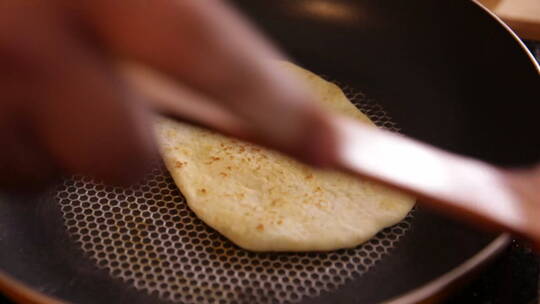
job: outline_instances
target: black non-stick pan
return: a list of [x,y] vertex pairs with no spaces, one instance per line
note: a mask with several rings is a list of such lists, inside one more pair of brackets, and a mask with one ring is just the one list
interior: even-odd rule
[[[76,303],[350,303],[412,303],[434,297],[495,256],[508,242],[508,235],[480,231],[458,221],[417,206],[402,223],[386,229],[369,242],[356,248],[327,253],[250,253],[235,246],[198,220],[190,211],[162,165],[157,161],[155,170],[143,184],[127,189],[111,188],[81,177],[68,179],[47,193],[36,196],[2,194],[0,198],[0,284],[2,291],[18,300],[47,301],[57,300]],[[517,38],[494,17],[471,1],[321,0],[238,1],[232,2],[299,64],[340,84],[355,103],[383,127],[401,132],[443,148],[505,166],[523,166],[535,163],[540,157],[539,117],[540,109],[539,69]]]

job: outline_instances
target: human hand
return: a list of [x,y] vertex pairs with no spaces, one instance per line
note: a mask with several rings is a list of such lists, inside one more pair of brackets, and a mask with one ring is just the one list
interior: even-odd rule
[[118,71],[116,62],[124,60],[140,62],[164,73],[196,93],[226,108],[245,124],[259,141],[317,164],[326,163],[330,158],[331,135],[324,116],[311,102],[312,96],[296,80],[274,68],[268,59],[282,57],[222,1],[170,0],[138,0],[129,2],[104,0],[82,1],[54,0],[5,0],[0,5],[0,141],[0,185],[41,184],[58,175],[78,173],[117,183],[133,182],[144,173],[155,150],[150,123],[153,108],[145,101],[145,96],[127,82]]

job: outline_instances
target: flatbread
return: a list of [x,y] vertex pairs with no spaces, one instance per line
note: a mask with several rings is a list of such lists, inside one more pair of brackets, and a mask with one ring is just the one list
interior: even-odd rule
[[[164,119],[156,123],[157,137],[166,166],[186,199],[189,206],[199,218],[239,246],[252,251],[325,251],[356,246],[369,239],[383,228],[395,224],[404,218],[414,205],[414,198],[368,181],[363,181],[339,172],[323,171],[309,167],[279,153],[196,127]],[[328,109],[369,124],[373,123],[351,103],[337,86],[308,71],[289,63],[278,63],[285,69],[300,76],[320,99],[321,104]]]

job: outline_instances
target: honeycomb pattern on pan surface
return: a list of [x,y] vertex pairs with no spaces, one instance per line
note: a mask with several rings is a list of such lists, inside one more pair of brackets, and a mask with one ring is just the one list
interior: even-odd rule
[[[412,216],[410,213],[400,224],[384,229],[369,241],[355,248],[325,253],[252,253],[236,246],[198,219],[188,207],[183,197],[164,167],[160,162],[143,184],[126,189],[109,187],[82,177],[77,177],[65,181],[56,194],[68,232],[85,253],[100,268],[107,270],[110,275],[163,300],[180,303],[295,303],[306,297],[314,297],[325,291],[331,291],[366,272],[394,247],[396,243],[409,229]],[[398,129],[381,107],[361,94],[345,87],[344,91],[358,107],[380,126],[392,130]]]

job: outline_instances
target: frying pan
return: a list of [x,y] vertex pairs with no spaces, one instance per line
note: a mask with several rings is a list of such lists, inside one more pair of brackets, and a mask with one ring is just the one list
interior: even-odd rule
[[[0,286],[5,293],[21,301],[43,302],[62,301],[81,303],[165,303],[170,302],[203,303],[272,303],[291,302],[314,303],[412,303],[440,297],[445,291],[496,255],[509,241],[508,235],[482,231],[419,206],[401,224],[386,229],[373,240],[356,248],[327,253],[293,253],[255,254],[237,248],[195,218],[158,161],[156,168],[146,182],[128,189],[116,189],[79,177],[67,180],[50,191],[39,195],[0,194]],[[471,1],[309,0],[277,0],[270,2],[237,0],[232,2],[299,64],[346,87],[353,100],[380,124],[442,148],[504,166],[526,166],[537,162],[540,155],[539,137],[534,135],[540,110],[539,69],[520,41],[496,18]]]

